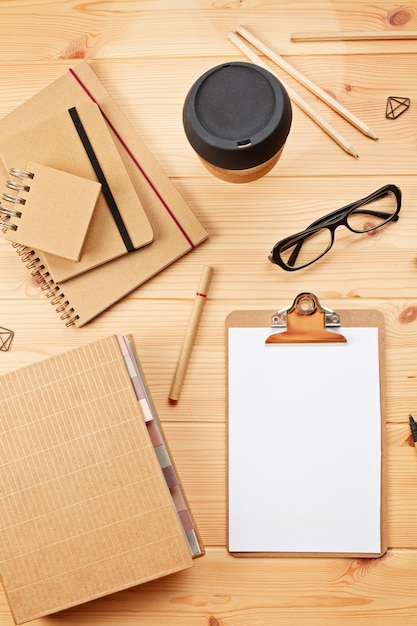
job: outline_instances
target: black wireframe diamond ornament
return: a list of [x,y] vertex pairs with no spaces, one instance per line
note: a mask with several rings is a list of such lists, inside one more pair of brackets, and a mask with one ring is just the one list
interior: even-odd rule
[[388,97],[386,107],[386,118],[390,119],[394,119],[399,117],[403,113],[410,107],[410,98],[406,97]]
[[7,351],[10,347],[14,334],[14,332],[8,329],[0,327],[0,351]]

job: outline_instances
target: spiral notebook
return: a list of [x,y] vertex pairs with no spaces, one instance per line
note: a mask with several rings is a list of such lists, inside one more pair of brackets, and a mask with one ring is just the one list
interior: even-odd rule
[[[13,158],[13,137],[27,131],[33,123],[46,123],[61,110],[65,113],[72,107],[78,108],[85,103],[94,102],[98,106],[152,227],[154,238],[152,243],[59,284],[45,260],[35,251],[17,249],[24,259],[28,259],[28,266],[44,278],[45,293],[67,325],[82,326],[146,281],[206,240],[208,233],[186,203],[145,144],[86,61],[65,73],[58,79],[0,121],[0,148],[6,168],[17,166]],[[0,183],[7,181],[7,169],[0,167]],[[2,150],[7,140],[10,151]]]
[[[149,398],[145,393],[146,385],[131,338],[113,335],[6,374],[0,377],[2,392],[0,400],[0,443],[2,451],[2,470],[0,474],[0,566],[2,582],[15,622],[22,623],[191,567],[193,558],[204,552],[160,426]],[[146,412],[142,401],[148,404]]]
[[[81,257],[77,263],[61,256],[45,255],[32,244],[56,282],[60,283],[108,261],[133,251],[153,241],[153,231],[143,206],[136,192],[109,131],[97,105],[91,101],[67,109],[12,136],[1,141],[0,150],[9,168],[23,168],[29,160],[101,183],[102,191],[99,195],[85,240]],[[61,239],[67,236],[62,232]],[[98,163],[98,170],[94,167]]]
[[11,179],[6,182],[7,192],[2,195],[0,211],[9,220],[0,223],[7,230],[6,237],[9,241],[31,247],[44,252],[74,261],[79,261],[93,213],[101,188],[101,183],[36,163],[29,162],[24,170],[14,169],[10,171]]

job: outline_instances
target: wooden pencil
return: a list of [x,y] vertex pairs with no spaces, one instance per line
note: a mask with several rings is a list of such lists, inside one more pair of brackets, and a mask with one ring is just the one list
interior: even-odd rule
[[358,159],[357,152],[336,129],[335,129],[318,113],[294,91],[291,87],[286,84],[282,78],[277,76],[265,62],[239,37],[233,32],[229,32],[228,37],[230,41],[254,63],[264,68],[274,75],[280,82],[286,90],[291,100],[302,110],[325,132],[343,149],[349,154]]
[[292,76],[334,110],[350,123],[364,134],[376,140],[378,138],[374,132],[365,124],[336,100],[296,69],[278,54],[264,44],[243,26],[239,26],[236,31],[241,36],[259,50],[267,57],[274,62],[285,71]]
[[303,33],[295,33],[291,34],[291,40],[300,42],[307,41],[338,41],[353,40],[357,41],[364,40],[384,40],[407,39],[417,39],[417,31],[406,31],[394,30],[392,31],[354,31]]
[[212,266],[204,266],[202,272],[199,284],[196,292],[194,301],[186,332],[183,342],[175,372],[168,399],[171,404],[176,404],[179,399],[183,383],[186,373],[189,361],[206,299],[213,272]]

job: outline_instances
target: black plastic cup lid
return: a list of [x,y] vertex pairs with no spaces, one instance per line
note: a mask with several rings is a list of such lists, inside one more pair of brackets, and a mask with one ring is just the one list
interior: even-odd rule
[[233,170],[245,169],[257,166],[272,158],[283,146],[287,138],[292,123],[292,113],[291,102],[285,89],[275,76],[257,65],[241,62],[232,62],[214,67],[199,78],[191,88],[184,103],[183,114],[184,129],[189,142],[200,157],[209,163],[218,167]]

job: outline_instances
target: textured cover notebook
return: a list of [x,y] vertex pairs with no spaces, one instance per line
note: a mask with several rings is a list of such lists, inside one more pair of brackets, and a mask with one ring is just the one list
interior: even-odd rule
[[15,622],[22,623],[189,567],[192,563],[190,547],[153,442],[133,386],[135,373],[129,372],[117,336],[111,336],[1,376],[2,394],[0,405],[0,439],[2,462],[0,477],[0,567],[2,582]]
[[11,214],[7,226],[6,238],[10,241],[32,247],[41,251],[79,262],[84,242],[101,188],[101,183],[36,163],[29,162],[24,170],[11,170],[12,177],[6,184],[7,190],[2,199],[3,203],[0,207],[0,214],[6,205]]
[[[0,150],[9,168],[21,168],[30,160],[89,179],[100,182],[102,187],[84,244],[80,261],[76,262],[52,255],[44,255],[31,244],[35,248],[56,282],[61,282],[110,260],[125,254],[150,243],[153,238],[153,232],[147,216],[135,190],[109,131],[97,105],[90,101],[64,110],[55,112],[53,116],[5,139],[0,141]],[[99,179],[92,162],[94,154],[98,162],[103,180]],[[78,132],[77,124],[81,124],[87,139]],[[91,158],[83,139],[88,142],[93,154]]]
[[[36,122],[44,121],[56,114],[58,108],[66,109],[92,100],[97,103],[110,129],[119,152],[149,219],[154,233],[154,239],[151,244],[80,275],[58,286],[54,282],[53,276],[46,267],[40,269],[51,289],[45,293],[51,296],[51,301],[67,324],[83,325],[169,265],[207,239],[207,232],[185,202],[152,154],[85,60],[0,121],[0,149],[6,138]],[[37,256],[35,252],[29,262],[30,267],[37,269]],[[0,165],[0,176],[7,180],[7,171]]]

